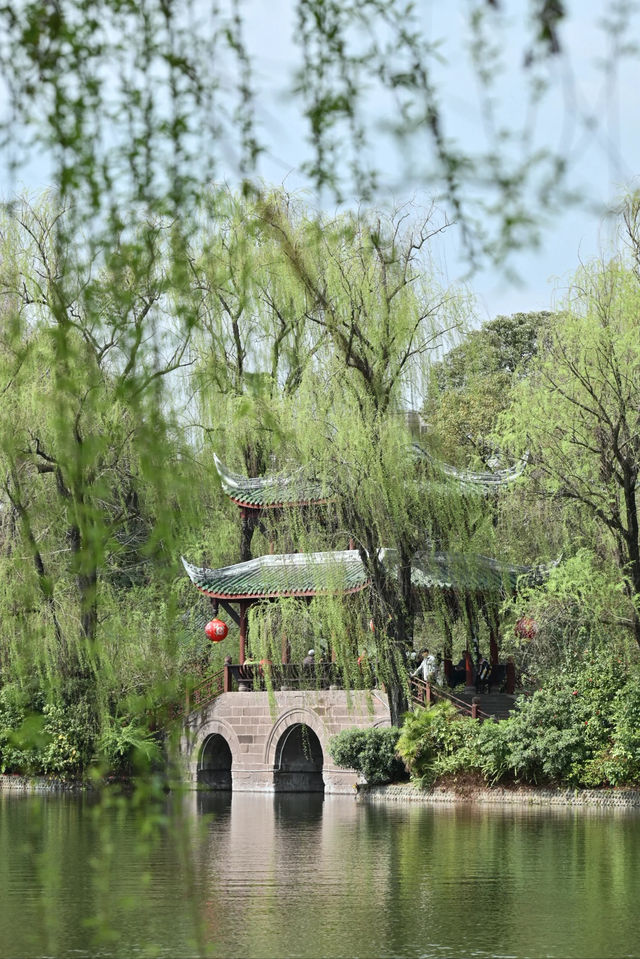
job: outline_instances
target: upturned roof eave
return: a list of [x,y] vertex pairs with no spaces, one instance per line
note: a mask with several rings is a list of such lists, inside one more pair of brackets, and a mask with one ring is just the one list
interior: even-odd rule
[[[318,484],[313,480],[306,480],[301,476],[283,474],[279,475],[272,474],[265,476],[252,478],[229,470],[214,451],[214,463],[220,479],[223,492],[238,506],[257,510],[264,509],[314,505],[329,502],[330,498],[323,494],[313,495],[314,488]],[[299,490],[302,485],[302,495],[295,495],[296,483]],[[264,496],[265,502],[255,502]],[[286,496],[287,492],[295,494]],[[302,474],[300,468],[297,473]]]

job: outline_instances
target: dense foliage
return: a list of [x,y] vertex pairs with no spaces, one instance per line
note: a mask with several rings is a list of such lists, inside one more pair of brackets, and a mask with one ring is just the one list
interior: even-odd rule
[[336,765],[352,768],[363,775],[369,784],[379,784],[397,781],[406,778],[404,765],[398,757],[396,747],[400,731],[394,727],[374,727],[367,729],[348,729],[331,738],[329,745],[331,755]]
[[637,783],[640,772],[640,734],[638,724],[640,673],[638,669],[602,650],[557,673],[543,687],[520,699],[512,717],[498,722],[479,722],[458,715],[450,704],[442,703],[407,715],[397,745],[398,752],[409,768],[413,778],[425,785],[439,777],[475,771],[489,783],[560,784],[583,787],[628,785]]
[[476,732],[477,726],[475,721],[467,717],[461,717],[453,705],[447,701],[440,701],[430,708],[418,710],[406,716],[397,745],[398,753],[405,762],[413,777],[420,780],[423,785],[429,784],[440,774],[466,768],[471,757],[466,748]]
[[[330,635],[346,682],[366,685],[359,656],[386,686],[395,723],[406,706],[406,652],[427,638],[450,652],[472,633],[485,645],[498,633],[497,603],[458,595],[417,600],[411,581],[411,559],[417,549],[449,549],[535,562],[565,551],[575,575],[511,604],[504,643],[528,677],[542,682],[569,648],[581,655],[597,635],[625,653],[628,633],[640,642],[637,494],[637,300],[638,202],[633,197],[624,209],[629,252],[609,264],[584,267],[560,319],[540,313],[501,318],[469,334],[474,312],[468,295],[441,280],[432,253],[452,211],[471,262],[489,253],[503,265],[508,250],[536,239],[540,222],[530,197],[548,211],[561,199],[566,159],[519,136],[524,151],[518,162],[498,136],[471,159],[443,127],[445,113],[432,72],[438,54],[411,4],[297,2],[294,44],[302,60],[290,83],[312,147],[302,167],[319,192],[373,198],[379,174],[363,106],[366,89],[394,97],[392,132],[406,152],[416,132],[428,136],[426,182],[443,187],[445,210],[349,211],[331,218],[257,182],[262,148],[246,7],[237,1],[201,11],[196,3],[22,2],[1,8],[0,64],[10,107],[2,119],[7,170],[15,174],[27,155],[43,151],[53,192],[35,203],[9,197],[0,221],[0,650],[7,756],[17,730],[33,719],[49,737],[36,751],[41,767],[71,774],[97,759],[125,764],[149,737],[159,709],[220,662],[223,655],[196,638],[204,617],[178,568],[179,553],[213,567],[276,549],[331,549],[355,542],[372,583],[367,602],[328,600],[305,610],[289,602],[252,611],[253,654],[272,655],[293,623],[326,653]],[[251,476],[300,466],[326,487],[332,509],[289,514],[284,522],[242,520],[213,480],[213,451]],[[408,405],[427,419],[420,443],[466,465],[531,449],[533,479],[490,503],[451,491],[411,455]],[[538,68],[562,53],[563,5],[534,3],[524,39],[524,75],[534,111],[544,99]],[[485,94],[485,121],[493,115],[500,57],[492,38],[506,27],[496,3],[469,8],[470,63]],[[532,646],[508,629],[523,611],[535,612],[540,627]],[[59,712],[87,717],[83,742],[58,727]],[[211,186],[231,154],[240,193]],[[618,39],[630,14],[621,8],[602,28]],[[579,571],[594,571],[586,590]],[[47,751],[57,735],[60,757]]]
[[[434,238],[429,220],[363,213],[316,221],[301,203],[279,192],[254,202],[222,190],[203,197],[202,218],[186,249],[192,279],[177,302],[170,293],[176,279],[168,235],[159,226],[134,270],[128,263],[132,248],[124,244],[98,268],[67,267],[51,231],[59,214],[50,203],[6,211],[2,229],[4,314],[0,359],[6,401],[0,409],[3,506],[0,537],[3,692],[11,708],[3,713],[3,765],[75,775],[95,761],[103,768],[128,768],[136,756],[157,755],[151,730],[162,705],[179,699],[185,688],[221,664],[223,649],[212,649],[200,632],[206,614],[176,565],[179,552],[213,567],[268,552],[343,548],[353,539],[373,584],[365,595],[263,604],[251,610],[250,655],[278,660],[285,634],[297,659],[311,646],[329,655],[328,635],[346,685],[386,684],[396,724],[406,708],[406,651],[426,640],[440,652],[458,652],[472,629],[486,649],[489,630],[497,631],[497,606],[483,597],[418,595],[411,585],[411,557],[426,546],[535,562],[564,554],[542,587],[523,586],[503,603],[502,651],[514,655],[524,687],[538,686],[553,700],[557,677],[574,673],[596,648],[633,665],[637,626],[638,348],[633,326],[639,277],[634,256],[581,270],[563,314],[517,315],[468,332],[469,299],[442,284],[421,252]],[[214,481],[213,452],[249,476],[300,467],[326,490],[332,506],[239,522],[237,512]],[[453,460],[475,466],[491,448],[530,456],[524,479],[492,499],[469,495],[429,473],[429,460],[416,460],[404,406],[409,393],[428,397],[420,444],[439,452],[446,435]],[[620,775],[596,757],[565,759],[557,742],[571,754],[571,724],[527,746],[523,729],[486,756],[486,775],[594,779],[598,767],[609,782]],[[462,396],[483,414],[472,443],[445,427]],[[460,763],[461,751],[437,742],[445,723],[416,767],[426,777],[433,764]],[[630,248],[637,235],[637,203],[631,197],[623,214]],[[55,725],[62,715],[86,717],[84,739]],[[16,745],[30,722],[40,738],[28,756]],[[514,633],[513,624],[525,614],[537,622],[532,635]],[[168,399],[169,384],[179,398],[192,391],[182,413]],[[492,403],[478,402],[477,385],[481,378]],[[521,710],[541,709],[537,692]],[[547,759],[533,759],[542,741]]]
[[[467,263],[505,266],[512,250],[539,243],[542,227],[568,199],[566,175],[600,118],[589,109],[575,126],[581,141],[558,150],[535,119],[555,96],[549,66],[563,55],[565,4],[530,0],[519,52],[522,109],[514,109],[508,21],[497,0],[476,0],[464,7],[466,64],[479,81],[484,139],[473,152],[465,123],[457,140],[439,49],[418,6],[406,0],[295,0],[287,97],[302,119],[309,149],[295,164],[319,201],[353,199],[352,209],[330,217],[260,182],[260,157],[282,151],[261,134],[272,127],[273,101],[260,104],[261,75],[253,60],[247,0],[204,4],[182,0],[18,0],[0,5],[0,68],[5,105],[0,121],[3,200],[0,216],[0,770],[64,777],[153,771],[186,688],[217,668],[237,637],[233,624],[227,648],[212,649],[201,633],[211,608],[196,599],[178,558],[217,567],[273,550],[344,548],[352,538],[371,579],[367,596],[288,601],[252,609],[249,653],[275,659],[288,635],[296,656],[310,643],[324,655],[333,647],[345,685],[386,684],[394,723],[406,708],[406,653],[427,640],[437,651],[460,652],[472,633],[485,645],[498,633],[497,600],[448,594],[416,600],[410,561],[416,549],[448,549],[536,562],[564,552],[568,565],[541,591],[524,592],[505,606],[503,650],[512,652],[527,683],[541,686],[507,723],[479,726],[439,709],[408,720],[403,734],[409,763],[422,779],[456,768],[478,768],[488,778],[624,783],[637,780],[640,691],[633,641],[640,645],[638,522],[638,200],[633,197],[624,211],[629,251],[611,264],[585,267],[561,319],[527,314],[501,319],[471,335],[473,303],[435,271],[438,236],[455,219]],[[299,467],[327,489],[331,508],[289,513],[284,522],[241,520],[215,479],[213,452],[252,477]],[[425,460],[416,462],[408,407],[419,417],[421,445],[466,466],[532,451],[528,478],[491,504],[434,479]],[[366,207],[390,192],[379,163],[392,147],[417,184],[440,196],[442,211]],[[372,730],[335,749],[371,780],[396,776],[395,731]],[[103,790],[96,808],[105,829],[98,915],[86,918],[101,952],[114,941],[107,887],[113,848],[109,830],[116,802]],[[631,53],[631,4],[619,3],[601,21],[610,48],[604,67],[607,95],[614,89],[618,64]],[[135,793],[139,839],[154,837],[166,826],[161,783],[146,775]],[[38,891],[60,879],[33,832]],[[52,188],[36,201],[15,196],[18,183],[33,177]],[[536,638],[513,637],[512,625],[524,613],[536,615]],[[614,654],[609,666],[590,664],[598,642]],[[196,921],[194,953],[211,951]],[[193,839],[185,829],[181,847],[187,860]],[[231,176],[238,193],[215,185]],[[380,546],[397,562],[382,564]],[[57,926],[46,907],[44,925]]]

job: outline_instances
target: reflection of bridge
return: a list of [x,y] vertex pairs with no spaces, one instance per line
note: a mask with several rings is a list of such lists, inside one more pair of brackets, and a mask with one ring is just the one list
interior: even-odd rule
[[360,690],[318,689],[270,692],[265,691],[223,692],[197,710],[189,713],[184,720],[181,749],[189,785],[215,789],[275,792],[299,791],[352,792],[358,773],[333,766],[328,749],[329,738],[347,728],[389,725],[390,719],[386,696],[378,690],[367,692]]

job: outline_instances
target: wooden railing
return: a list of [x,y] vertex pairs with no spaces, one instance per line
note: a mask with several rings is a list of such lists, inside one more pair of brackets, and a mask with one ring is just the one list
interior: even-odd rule
[[445,700],[451,702],[460,713],[481,720],[492,719],[490,715],[481,710],[476,702],[468,703],[438,685],[412,676],[410,682],[411,697],[414,704],[424,706],[428,706],[438,700]]
[[298,664],[263,663],[238,665],[230,664],[226,667],[228,679],[225,686],[225,691],[244,688],[258,691],[270,688],[277,690],[284,689],[326,689],[331,686],[343,688],[343,673],[335,663],[319,663],[308,667]]
[[[227,664],[219,671],[207,677],[196,686],[186,691],[185,697],[184,714],[203,708],[213,701],[222,693],[237,690],[264,690],[270,687],[274,689],[326,689],[332,687],[343,688],[343,676],[336,664],[328,663],[306,668],[296,664],[282,664],[246,665]],[[483,720],[493,718],[480,709],[476,702],[468,703],[436,684],[411,676],[410,681],[411,700],[416,705],[427,706],[438,700],[446,700],[452,703],[459,713]],[[176,709],[176,719],[180,711]]]
[[194,710],[202,708],[210,703],[219,695],[226,690],[226,684],[225,682],[227,666],[222,669],[207,677],[200,683],[191,689],[187,688],[185,695],[185,715]]

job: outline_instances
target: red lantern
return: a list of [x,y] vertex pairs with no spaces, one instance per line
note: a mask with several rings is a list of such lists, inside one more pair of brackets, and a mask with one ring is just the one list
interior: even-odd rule
[[219,642],[225,639],[228,634],[228,627],[226,623],[219,619],[212,619],[205,627],[205,632],[208,638],[213,642]]
[[524,639],[533,639],[536,635],[538,631],[538,624],[530,617],[521,617],[516,623],[514,629],[515,635]]

